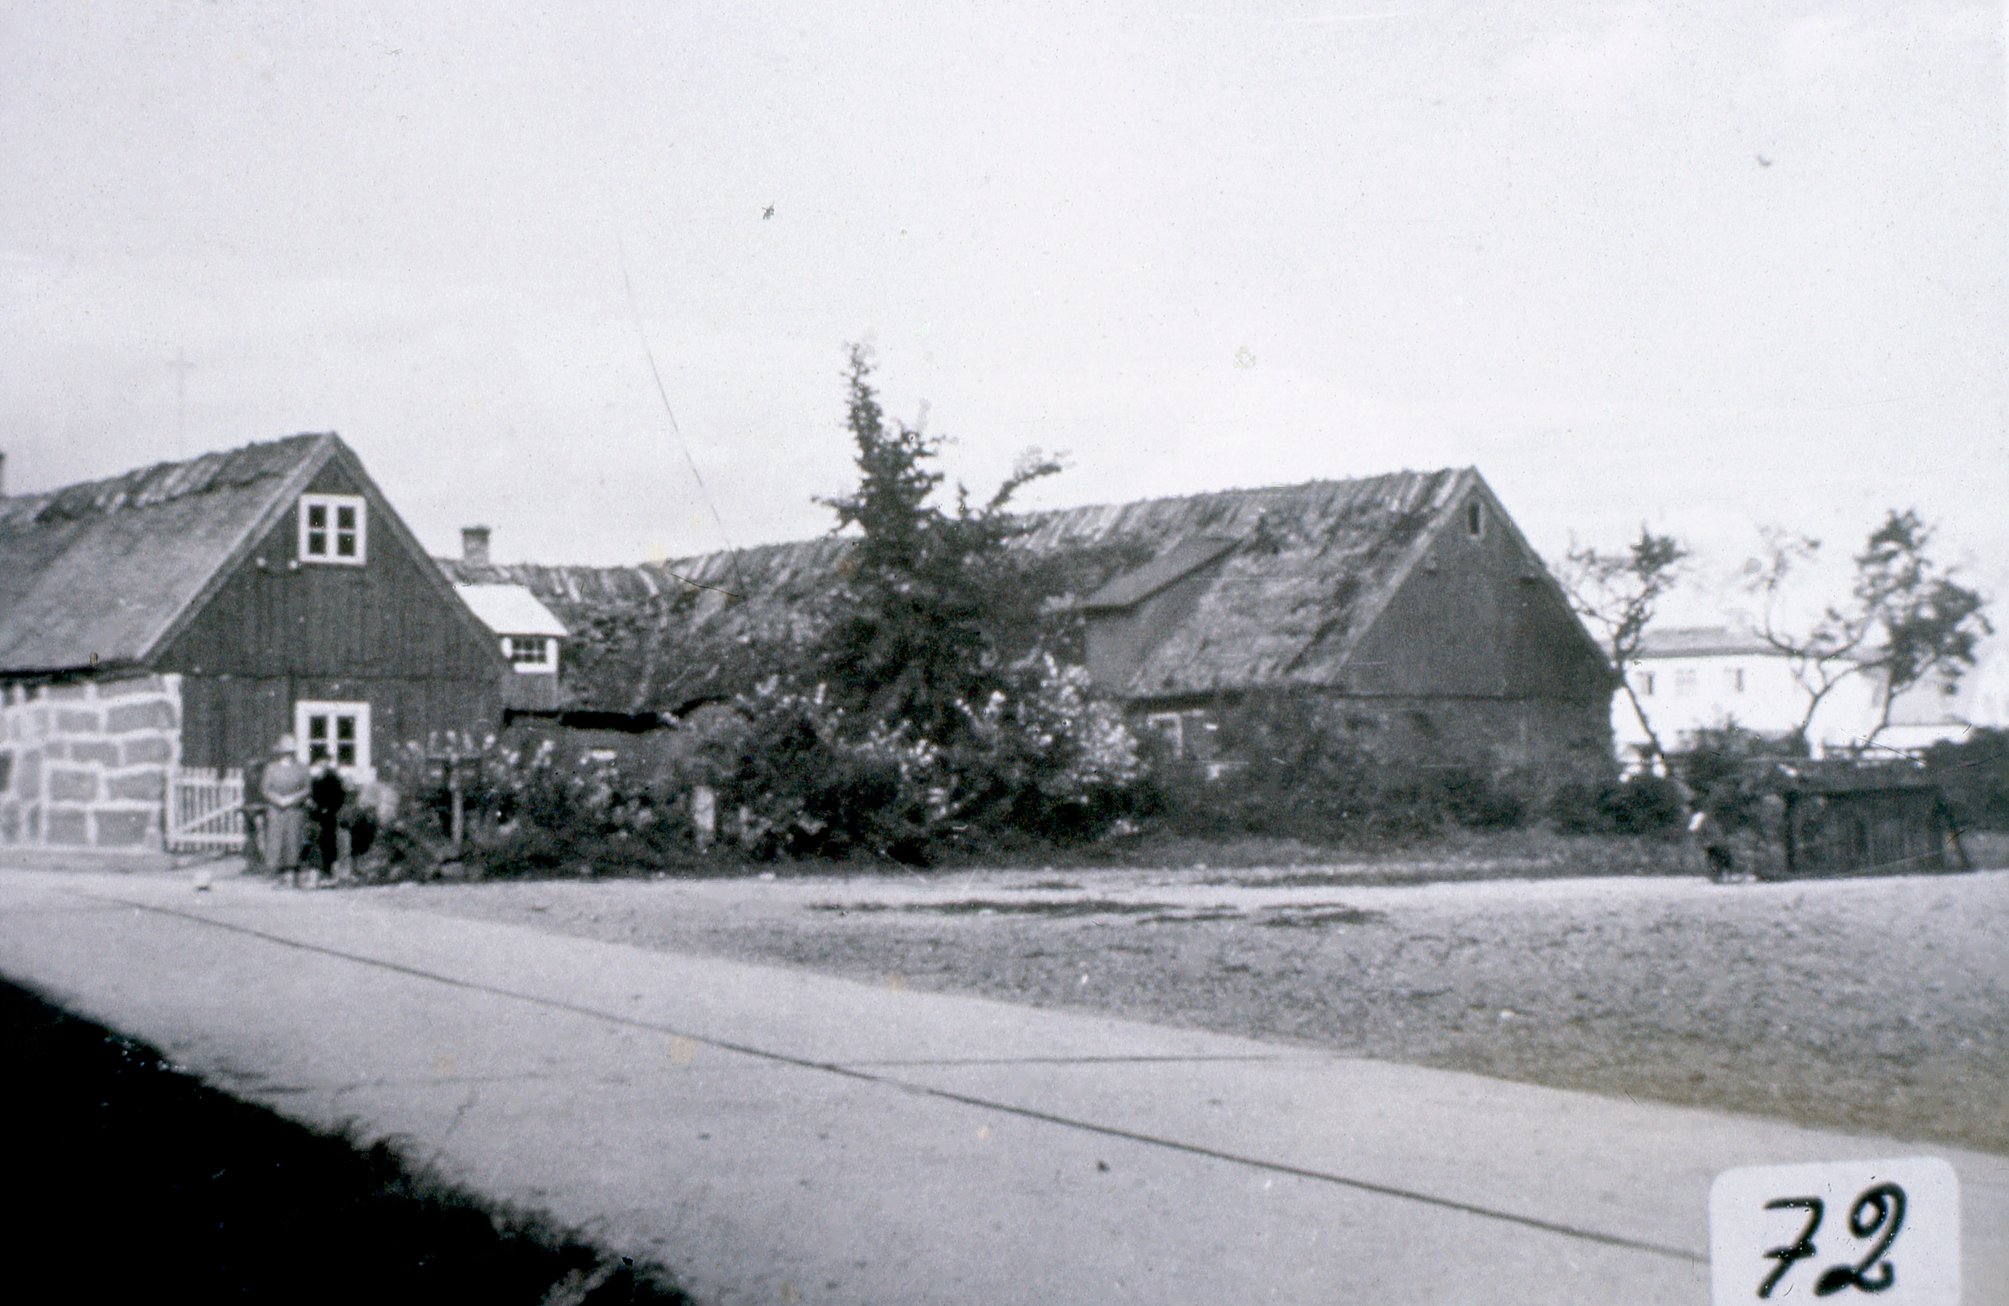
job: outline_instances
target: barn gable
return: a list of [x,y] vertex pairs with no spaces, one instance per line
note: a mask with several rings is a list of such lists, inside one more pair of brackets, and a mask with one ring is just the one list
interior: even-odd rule
[[1480,477],[1468,471],[1360,633],[1335,684],[1360,695],[1494,697],[1579,697],[1608,693],[1613,684],[1605,657],[1569,606],[1557,583]]

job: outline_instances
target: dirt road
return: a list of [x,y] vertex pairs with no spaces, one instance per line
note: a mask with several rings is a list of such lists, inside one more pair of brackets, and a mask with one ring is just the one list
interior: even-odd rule
[[968,991],[1040,1005],[1075,1007],[1608,1094],[1706,1106],[2009,1153],[2002,1089],[2009,1077],[2009,872],[1718,887],[1696,879],[1586,879],[1376,887],[1351,884],[1345,869],[1284,871],[1116,871],[409,886],[364,891],[388,901],[620,942],[787,963],[895,984]]

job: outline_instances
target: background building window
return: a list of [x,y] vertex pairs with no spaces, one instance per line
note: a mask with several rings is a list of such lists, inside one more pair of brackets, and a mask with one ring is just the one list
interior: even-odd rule
[[337,563],[359,565],[365,561],[366,545],[365,505],[362,497],[350,495],[311,494],[302,496],[299,506],[299,556],[302,561]]
[[1466,514],[1466,522],[1469,535],[1475,539],[1483,537],[1485,522],[1484,505],[1480,500],[1474,499],[1467,503]]
[[1740,667],[1727,669],[1728,690],[1734,693],[1744,693],[1746,688],[1745,669]]
[[544,636],[509,636],[504,639],[503,645],[506,656],[518,671],[536,671],[553,669],[556,641]]
[[1697,670],[1691,668],[1677,670],[1674,674],[1673,692],[1680,696],[1692,695],[1697,692],[1699,683]]
[[1655,691],[1655,673],[1650,671],[1639,673],[1639,680],[1640,692],[1643,697],[1652,697]]
[[303,701],[295,704],[295,734],[300,751],[300,760],[310,765],[316,761],[329,760],[345,771],[369,773],[371,769],[370,730],[370,705],[366,702]]
[[1184,758],[1183,719],[1180,713],[1172,712],[1147,714],[1144,726],[1161,738],[1171,758],[1176,760]]

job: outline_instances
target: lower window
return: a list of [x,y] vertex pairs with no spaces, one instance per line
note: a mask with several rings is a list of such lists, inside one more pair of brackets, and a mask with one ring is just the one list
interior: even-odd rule
[[295,729],[301,760],[309,764],[326,759],[342,770],[368,773],[371,767],[370,746],[370,705],[366,702],[304,701],[295,704]]

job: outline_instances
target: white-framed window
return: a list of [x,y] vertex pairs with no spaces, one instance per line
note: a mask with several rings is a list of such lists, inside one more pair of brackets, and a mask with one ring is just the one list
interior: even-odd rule
[[503,651],[516,671],[526,673],[550,673],[556,670],[557,654],[556,639],[546,636],[505,636],[502,641]]
[[299,536],[298,555],[303,562],[313,562],[361,565],[366,561],[367,527],[364,499],[360,496],[333,494],[306,494],[301,497],[298,509]]
[[327,759],[344,771],[371,774],[371,706],[366,702],[300,700],[295,705],[295,732],[301,762],[308,764]]
[[1168,749],[1172,758],[1182,760],[1185,756],[1183,734],[1183,716],[1176,711],[1147,714],[1144,723],[1146,728],[1158,734]]

